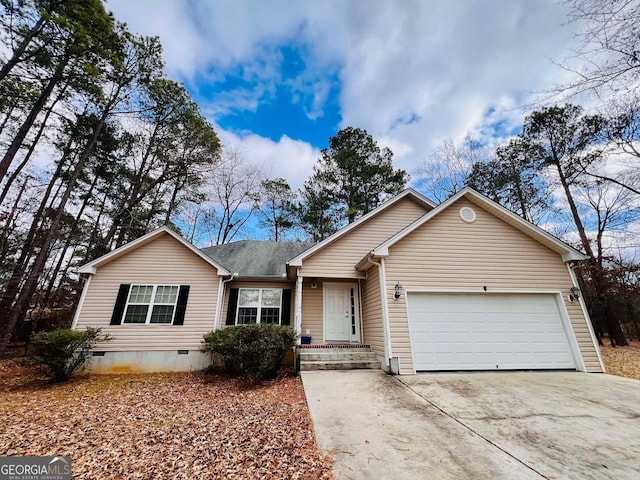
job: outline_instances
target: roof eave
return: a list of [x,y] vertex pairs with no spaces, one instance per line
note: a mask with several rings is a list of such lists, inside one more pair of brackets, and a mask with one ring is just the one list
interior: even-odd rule
[[219,276],[226,276],[232,274],[212,259],[203,253],[189,242],[167,227],[164,226],[146,234],[139,238],[81,266],[78,270],[79,273],[87,273],[92,275],[96,273],[98,268],[108,263],[112,260],[124,254],[129,250],[135,249],[139,245],[152,240],[154,238],[164,234],[168,234],[198,256],[216,269]]
[[287,276],[271,276],[249,275],[233,275],[233,281],[264,281],[277,282],[290,283],[293,281]]
[[580,253],[580,252],[571,251],[567,251],[561,255],[563,262],[582,261],[588,260],[589,257]]
[[98,268],[94,266],[89,264],[82,265],[84,266],[79,267],[78,272],[80,274],[88,274],[92,275],[96,274]]
[[480,203],[494,207],[503,212],[517,223],[530,232],[529,236],[540,243],[540,240],[534,237],[534,233],[548,240],[555,248],[548,247],[560,254],[564,262],[573,261],[582,261],[587,259],[588,257],[561,240],[556,238],[541,228],[529,222],[502,206],[469,187],[466,187],[408,226],[381,244],[372,251],[374,255],[387,256],[389,247],[408,235],[460,199],[468,195]]
[[304,259],[321,250],[341,237],[378,214],[382,211],[398,202],[402,199],[410,196],[416,201],[420,203],[424,206],[433,209],[437,208],[435,204],[414,189],[409,188],[384,202],[375,209],[360,218],[354,222],[344,227],[322,241],[296,256],[287,263],[290,267],[301,267]]

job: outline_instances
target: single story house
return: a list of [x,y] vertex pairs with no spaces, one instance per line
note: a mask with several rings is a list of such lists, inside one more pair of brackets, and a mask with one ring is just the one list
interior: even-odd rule
[[585,305],[579,293],[572,267],[587,258],[574,248],[468,187],[438,206],[410,188],[319,243],[241,241],[200,250],[167,228],[160,228],[79,268],[87,278],[74,321],[73,328],[100,327],[115,339],[96,348],[92,370],[107,372],[186,370],[204,367],[208,358],[199,352],[203,334],[214,329],[257,322],[291,325],[302,335],[311,337],[311,344],[369,344],[384,368],[400,374],[411,374],[417,371],[566,369],[602,373],[603,365]]

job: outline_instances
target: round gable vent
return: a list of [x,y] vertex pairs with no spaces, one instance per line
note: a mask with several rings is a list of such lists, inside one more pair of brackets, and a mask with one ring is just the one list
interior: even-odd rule
[[462,207],[459,211],[460,218],[465,222],[468,223],[473,223],[476,219],[476,214],[474,210],[472,208],[468,207]]

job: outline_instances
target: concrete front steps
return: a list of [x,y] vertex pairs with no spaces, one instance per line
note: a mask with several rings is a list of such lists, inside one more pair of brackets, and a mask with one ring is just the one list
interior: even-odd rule
[[299,365],[301,371],[320,370],[340,370],[363,369],[380,369],[380,364],[375,354],[368,345],[332,344],[325,345],[302,345],[298,346]]

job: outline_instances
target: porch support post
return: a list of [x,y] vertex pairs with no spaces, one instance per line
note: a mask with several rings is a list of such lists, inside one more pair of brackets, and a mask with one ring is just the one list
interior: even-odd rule
[[303,276],[300,276],[299,269],[297,273],[297,278],[295,291],[295,295],[294,310],[295,310],[294,317],[295,330],[298,335],[298,342],[300,342],[300,336],[302,332],[301,328],[302,314],[302,302]]

